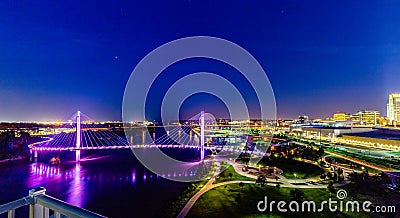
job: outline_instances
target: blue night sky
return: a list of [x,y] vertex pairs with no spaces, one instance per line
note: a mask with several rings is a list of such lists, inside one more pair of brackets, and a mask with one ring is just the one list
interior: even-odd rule
[[[362,109],[375,109],[386,115],[387,94],[400,91],[400,12],[400,1],[276,1],[254,0],[249,4],[244,1],[206,1],[202,0],[172,1],[78,1],[17,1],[2,0],[0,6],[0,120],[36,120],[67,119],[78,109],[98,120],[120,120],[122,100],[126,82],[137,63],[148,53],[160,45],[179,38],[200,35],[220,37],[236,43],[249,51],[260,63],[267,73],[275,93],[279,118],[295,118],[302,113],[315,118],[330,116],[336,111],[355,112]],[[225,116],[227,108],[215,97],[199,94],[186,101],[183,106],[188,114],[200,107],[214,109],[217,116]],[[211,71],[224,71],[227,67],[207,62],[200,68]],[[181,72],[190,72],[192,66],[201,65],[200,61],[192,60],[197,63],[174,67]],[[165,76],[166,85],[174,80],[175,76]],[[165,90],[160,82],[160,90]],[[247,92],[244,84],[242,92]],[[233,76],[232,80],[240,78]]]

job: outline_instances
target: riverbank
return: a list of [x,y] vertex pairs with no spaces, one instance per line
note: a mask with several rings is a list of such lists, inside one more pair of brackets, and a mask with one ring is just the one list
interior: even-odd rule
[[17,156],[19,157],[7,158],[9,159],[0,160],[0,168],[3,168],[11,166],[17,164],[24,164],[24,163],[28,164],[29,162],[29,157]]

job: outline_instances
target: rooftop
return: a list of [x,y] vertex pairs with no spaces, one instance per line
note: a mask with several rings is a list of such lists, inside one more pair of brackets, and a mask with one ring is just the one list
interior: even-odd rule
[[378,129],[378,130],[371,131],[367,132],[353,133],[343,134],[346,135],[355,136],[371,138],[385,139],[390,140],[400,140],[400,135],[398,134],[388,134]]

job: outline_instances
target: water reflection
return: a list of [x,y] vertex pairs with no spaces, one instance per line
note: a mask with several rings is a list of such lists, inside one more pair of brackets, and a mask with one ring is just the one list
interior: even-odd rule
[[[53,166],[41,163],[35,163],[30,165],[30,170],[31,174],[27,182],[28,187],[41,186],[45,186],[45,187],[57,185],[62,186],[63,190],[64,200],[69,203],[79,207],[84,207],[87,203],[90,193],[88,193],[93,187],[93,185],[97,185],[101,187],[110,185],[115,186],[127,185],[135,187],[138,180],[142,183],[154,182],[163,178],[147,171],[140,172],[140,175],[134,168],[130,174],[121,175],[121,172],[116,171],[112,172],[108,171],[100,172],[87,171],[80,163],[76,163],[72,168],[64,169],[58,166]],[[186,171],[178,172],[171,172],[164,172],[161,177],[190,177],[195,176],[195,171],[184,172]]]
[[66,186],[65,199],[67,202],[80,207],[85,207],[85,199],[87,199],[87,181],[91,181],[89,176],[85,175],[85,171],[81,169],[80,163],[76,163],[76,164],[73,168],[66,170],[62,170],[60,167],[48,165],[40,163],[35,163],[30,165],[30,170],[31,174],[27,181],[28,187],[41,186],[46,186],[43,184],[54,183],[68,183],[68,186]]
[[[81,190],[83,185],[82,181],[87,181],[96,180],[103,181],[101,180],[109,181],[109,175],[105,180],[103,174],[105,173],[99,172],[97,176],[97,174],[93,174],[87,175],[86,172],[82,166],[78,161],[73,168],[69,169],[62,169],[57,166],[53,166],[41,163],[34,163],[30,165],[31,176],[29,182],[29,186],[33,187],[44,181],[53,181],[57,180],[72,181],[71,185],[76,188],[70,188],[73,189],[77,189]],[[135,169],[129,176],[125,176],[111,175],[112,182],[116,182],[118,179],[120,182],[124,181],[130,181],[132,184],[136,182],[137,177]],[[163,177],[169,177],[194,176],[196,171],[189,171],[175,172],[174,171],[161,173]],[[145,171],[142,176],[144,182],[153,180],[153,178],[158,178],[159,176],[153,174]],[[73,192],[78,192],[76,190]]]
[[84,207],[85,205],[85,199],[87,199],[87,189],[85,186],[88,184],[82,181],[86,177],[83,170],[81,170],[81,166],[79,162],[78,161],[72,171],[72,175],[73,179],[70,184],[67,192],[67,196],[66,201],[72,204],[80,207]]
[[[47,190],[47,194],[77,206],[85,208],[110,217],[127,217],[126,214],[134,214],[140,217],[156,216],[156,212],[161,209],[166,202],[172,199],[184,189],[187,184],[174,182],[167,180],[148,171],[136,160],[132,158],[132,153],[128,150],[121,151],[91,152],[83,153],[82,163],[77,164],[73,161],[75,156],[74,152],[65,152],[60,156],[61,160],[61,165],[54,165],[46,164],[51,157],[40,159],[44,163],[18,164],[5,168],[0,169],[1,176],[0,185],[6,191],[0,193],[0,202],[5,203],[26,195],[29,189],[36,186],[44,186]],[[155,199],[148,193],[157,193],[157,199]],[[175,176],[183,175],[183,172],[176,171]],[[175,172],[165,172],[165,176],[169,173],[172,178]],[[109,201],[109,199],[119,199],[114,201]]]

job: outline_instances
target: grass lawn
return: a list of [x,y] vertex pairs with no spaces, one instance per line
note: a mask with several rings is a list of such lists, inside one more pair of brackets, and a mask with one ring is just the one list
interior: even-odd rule
[[[187,217],[297,217],[368,217],[368,214],[362,213],[355,214],[338,212],[330,212],[326,206],[324,211],[317,213],[299,213],[288,212],[284,213],[277,211],[275,203],[275,210],[271,213],[268,208],[266,212],[259,212],[257,208],[258,202],[264,199],[264,196],[267,196],[268,202],[275,201],[282,201],[290,202],[290,195],[289,195],[291,188],[282,188],[278,189],[272,186],[263,186],[252,184],[245,184],[242,189],[238,184],[232,184],[230,185],[218,187],[204,194],[191,209]],[[320,208],[320,203],[325,200],[328,200],[330,195],[326,189],[299,189],[304,192],[304,200],[312,200],[316,202],[318,208]]]
[[184,190],[177,196],[175,200],[166,203],[163,209],[159,211],[158,212],[156,216],[159,217],[176,217],[186,204],[192,197],[192,196],[200,190],[208,181],[208,180],[198,182],[194,182],[188,185],[185,190]]
[[399,151],[395,151],[393,152],[388,152],[391,154],[396,155],[400,155],[400,152]]
[[[322,169],[317,166],[312,164],[294,160],[282,159],[281,159],[273,161],[274,162],[270,163],[279,168],[283,171],[283,176],[289,179],[304,179],[316,177],[320,175],[324,172],[323,169]],[[296,173],[296,177],[295,178],[294,173]]]
[[[254,181],[256,180],[245,176],[243,176],[237,173],[232,166],[229,165],[226,170],[225,170],[221,173],[220,173],[218,177],[214,183],[218,183],[222,182],[238,180],[247,181]],[[231,175],[232,175],[232,177],[228,176]]]

